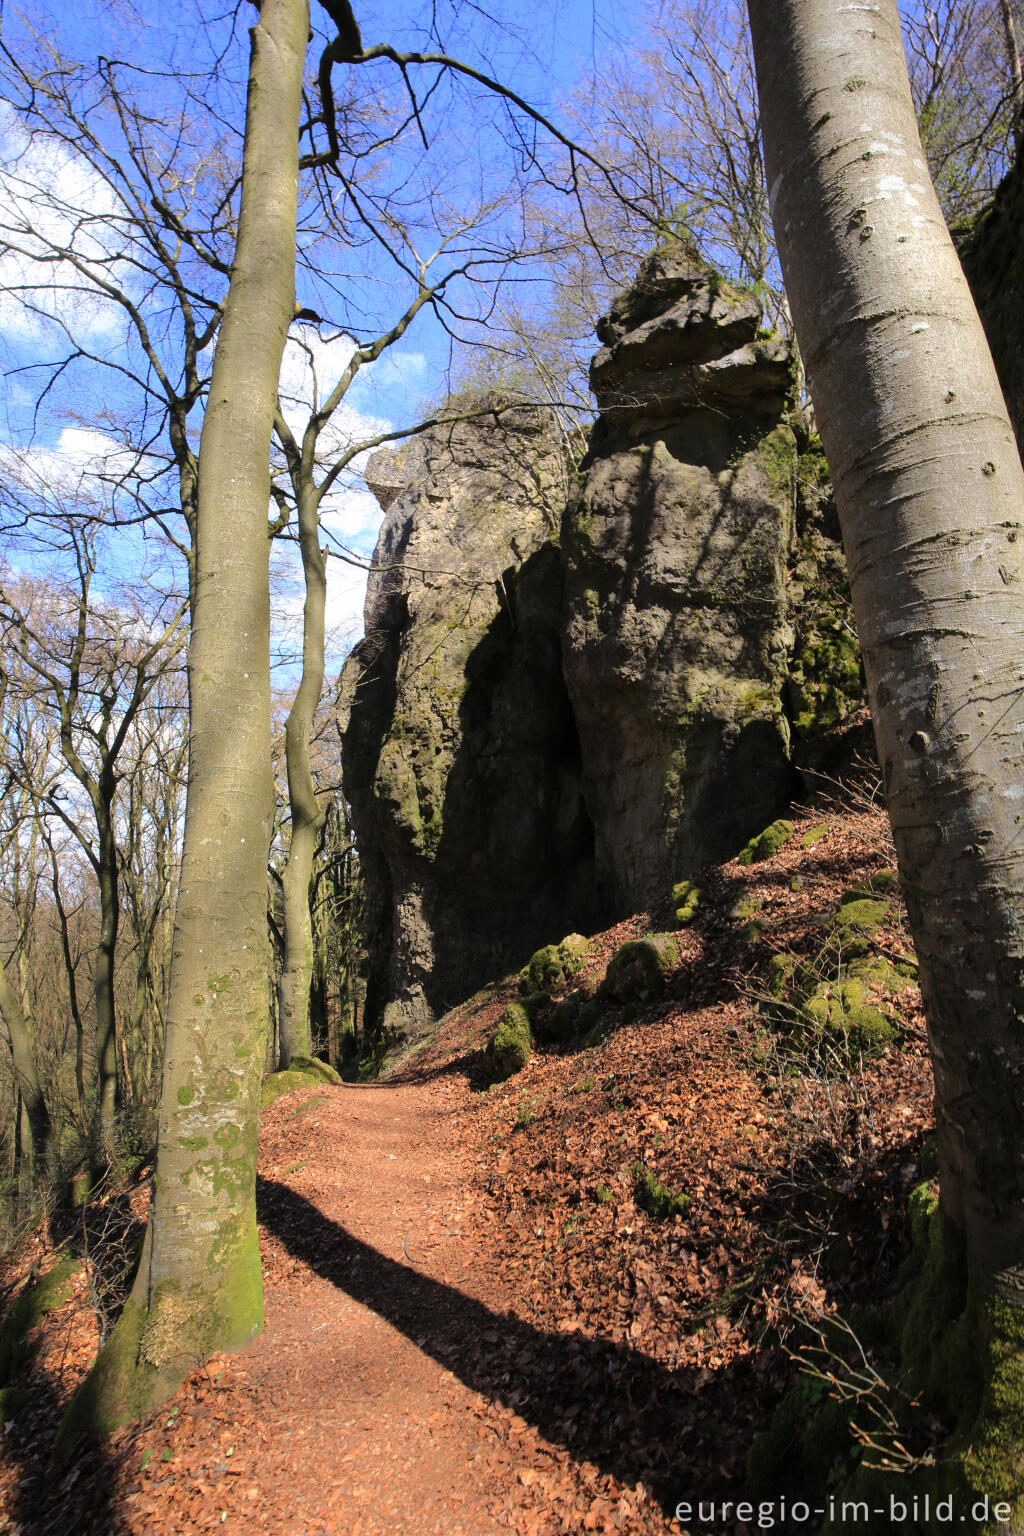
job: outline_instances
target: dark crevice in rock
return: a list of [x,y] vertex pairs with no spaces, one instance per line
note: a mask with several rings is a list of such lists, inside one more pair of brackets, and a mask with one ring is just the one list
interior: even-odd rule
[[829,522],[827,471],[796,406],[790,348],[760,331],[761,308],[678,243],[658,249],[601,322],[591,377],[600,410],[583,464],[572,479],[552,421],[539,407],[493,399],[494,415],[432,429],[404,449],[374,455],[366,476],[386,512],[367,595],[367,634],[343,672],[344,775],[365,874],[370,914],[369,1035],[413,1032],[492,978],[520,966],[533,951],[573,930],[586,933],[668,897],[674,883],[733,853],[781,812],[797,785],[795,766],[860,702],[857,649],[849,626],[844,563]]

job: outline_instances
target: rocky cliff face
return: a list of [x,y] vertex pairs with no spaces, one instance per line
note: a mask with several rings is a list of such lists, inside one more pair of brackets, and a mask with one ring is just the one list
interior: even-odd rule
[[584,795],[596,829],[598,872],[616,911],[635,911],[705,862],[729,854],[769,820],[792,791],[790,733],[782,696],[794,636],[786,580],[795,522],[798,450],[791,426],[792,362],[787,344],[759,333],[760,307],[753,296],[734,291],[682,246],[655,253],[597,328],[603,346],[592,362],[591,383],[601,412],[563,526],[567,574],[563,637],[564,666],[582,749]]
[[969,228],[954,231],[961,260],[981,318],[1003,390],[1019,449],[1024,453],[1024,355],[1019,344],[1021,322],[1024,311],[1024,244],[1021,233],[1024,210],[1024,160],[1018,158],[1000,185],[992,201]]
[[595,898],[592,827],[581,802],[579,744],[561,673],[558,624],[563,572],[555,538],[566,491],[565,466],[558,443],[544,412],[516,406],[472,422],[433,429],[404,450],[374,455],[365,476],[386,511],[366,601],[366,637],[346,663],[342,684],[346,795],[351,805],[367,889],[370,948],[367,1018],[390,1033],[413,1030],[545,942],[553,931],[593,927],[602,917]]
[[758,302],[726,285],[688,250],[678,246],[656,252],[602,322],[591,376],[600,411],[586,458],[571,484],[558,440],[542,411],[520,405],[431,432],[400,452],[377,453],[366,475],[386,512],[366,603],[366,636],[344,671],[345,777],[367,886],[371,959],[366,1015],[371,1030],[410,1031],[567,932],[586,932],[667,896],[674,882],[736,849],[777,816],[795,788],[793,727],[803,756],[860,701],[859,661],[849,619],[843,561],[829,517],[825,462],[794,434],[791,357],[785,344],[761,331]]

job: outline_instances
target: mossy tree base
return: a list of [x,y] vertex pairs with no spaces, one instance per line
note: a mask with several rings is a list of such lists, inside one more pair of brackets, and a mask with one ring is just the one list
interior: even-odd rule
[[340,1074],[327,1063],[315,1058],[299,1056],[293,1056],[288,1068],[274,1073],[265,1079],[261,1088],[261,1108],[265,1109],[280,1096],[319,1084],[339,1085],[342,1081]]
[[81,1439],[105,1434],[122,1425],[137,1420],[172,1397],[183,1381],[215,1351],[230,1353],[244,1348],[262,1331],[264,1318],[258,1241],[254,1225],[246,1241],[242,1242],[231,1260],[220,1268],[216,1287],[193,1286],[188,1289],[169,1281],[152,1292],[149,1305],[140,1304],[137,1296],[145,1290],[140,1277],[148,1267],[148,1243],[133,1292],[88,1375],[75,1392],[56,1437],[53,1454],[57,1463],[65,1459]]
[[[968,1282],[963,1242],[945,1216],[930,1186],[922,1185],[910,1197],[912,1249],[903,1270],[899,1292],[887,1312],[854,1322],[863,1336],[869,1323],[898,1348],[899,1364],[890,1382],[878,1388],[898,1421],[889,1454],[891,1470],[878,1465],[886,1450],[860,1454],[851,1427],[865,1419],[863,1403],[817,1378],[802,1376],[783,1400],[768,1432],[754,1444],[747,1467],[757,1496],[767,1496],[798,1472],[804,1487],[835,1512],[822,1526],[826,1536],[837,1536],[849,1526],[851,1506],[867,1512],[857,1518],[857,1530],[871,1536],[897,1529],[909,1536],[956,1528],[965,1533],[1024,1534],[1024,1309],[998,1297],[980,1295]],[[927,1449],[935,1419],[949,1426],[945,1444]],[[835,1329],[837,1358],[843,1334]],[[919,1454],[905,1458],[901,1446]]]

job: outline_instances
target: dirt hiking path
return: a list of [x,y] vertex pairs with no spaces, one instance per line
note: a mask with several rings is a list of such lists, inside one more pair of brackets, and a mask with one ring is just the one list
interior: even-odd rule
[[[362,1086],[315,1085],[279,1099],[263,1114],[258,1205],[265,1277],[267,1331],[245,1352],[207,1362],[159,1413],[117,1432],[56,1477],[45,1460],[66,1401],[96,1354],[98,1310],[80,1270],[73,1297],[35,1330],[23,1405],[0,1430],[0,1536],[181,1536],[222,1530],[229,1536],[486,1536],[495,1531],[524,1536],[663,1536],[681,1529],[663,1513],[688,1500],[749,1498],[747,1453],[794,1375],[784,1340],[805,1321],[817,1332],[823,1313],[874,1302],[898,1281],[909,1192],[925,1173],[933,1091],[917,989],[899,992],[900,1047],[841,1077],[793,1075],[753,1002],[775,951],[818,956],[823,912],[892,859],[879,812],[851,810],[758,865],[719,870],[716,898],[680,938],[685,999],[663,998],[634,1020],[612,1013],[600,1044],[535,1051],[519,1075],[488,1090],[481,1049],[512,990],[504,981],[456,1008],[393,1080]],[[579,984],[594,990],[619,945],[665,926],[664,914],[638,914],[596,940]],[[692,1203],[670,1219],[648,1208],[640,1168]],[[902,912],[894,903],[877,944],[889,957],[908,953]],[[743,896],[770,924],[737,934],[730,905]],[[124,1250],[145,1219],[145,1184],[132,1185]],[[41,1271],[53,1260],[38,1237],[29,1246]],[[781,1473],[803,1490],[804,1466],[786,1464]],[[750,1536],[736,1513],[721,1536]]]
[[[566,1531],[663,1532],[671,1528],[642,1484],[627,1489],[573,1456],[516,1412],[537,1361],[539,1378],[551,1361],[544,1333],[504,1314],[507,1301],[487,1261],[485,1200],[474,1181],[476,1151],[464,1077],[442,1073],[406,1083],[314,1088],[281,1098],[265,1112],[261,1134],[259,1206],[266,1304],[266,1331],[245,1353],[215,1357],[160,1414],[111,1438],[104,1481],[110,1509],[98,1523],[75,1528],[126,1536],[188,1536],[191,1532],[266,1533],[270,1536],[488,1536],[492,1532],[539,1536]],[[53,1531],[61,1510],[81,1509],[81,1488],[39,1496],[24,1484],[21,1510],[0,1531]]]
[[488,1477],[489,1434],[478,1439],[480,1400],[441,1363],[449,1341],[459,1336],[459,1293],[481,1297],[487,1277],[467,1238],[465,1153],[457,1138],[450,1084],[431,1084],[318,1090],[300,1102],[285,1099],[268,1112],[262,1151],[267,1330],[244,1360],[244,1370],[260,1382],[264,1439],[256,1482],[265,1529],[343,1532],[353,1536],[396,1530],[471,1536],[500,1529],[489,1509],[495,1503]]

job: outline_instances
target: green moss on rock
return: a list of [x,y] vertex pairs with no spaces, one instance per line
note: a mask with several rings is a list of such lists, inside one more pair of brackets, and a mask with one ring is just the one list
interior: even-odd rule
[[823,606],[813,620],[800,628],[789,677],[790,692],[794,703],[794,729],[805,736],[819,735],[840,725],[864,702],[860,649],[848,611],[831,611]]
[[772,998],[778,1000],[783,998],[799,963],[798,957],[789,952],[781,952],[773,955],[769,962],[769,991]]
[[830,1037],[854,1059],[859,1055],[870,1058],[883,1054],[895,1038],[896,1032],[890,1017],[870,999],[887,991],[891,969],[884,960],[855,961],[839,980],[819,983],[802,1004],[802,1011],[812,1030]]
[[673,918],[674,928],[679,929],[687,927],[694,921],[702,895],[701,889],[692,882],[685,879],[674,886],[672,896]]
[[622,1003],[648,1003],[662,999],[665,993],[668,975],[679,962],[678,940],[670,933],[654,933],[642,939],[627,942],[613,955],[599,990],[602,997]]
[[809,849],[813,847],[828,835],[828,825],[823,823],[815,826],[811,828],[806,832],[801,840],[800,846],[804,849]]
[[287,1069],[272,1074],[264,1080],[261,1090],[261,1108],[265,1109],[282,1096],[318,1084],[340,1084],[342,1080],[338,1073],[327,1063],[313,1058],[295,1056]]
[[529,1016],[521,1003],[512,1003],[507,1006],[499,1018],[494,1034],[490,1037],[486,1049],[487,1057],[493,1073],[497,1079],[506,1079],[522,1069],[529,1059],[531,1047],[531,1033]]
[[542,1012],[551,1006],[551,999],[547,992],[541,991],[534,991],[522,997],[521,1004],[527,1015],[532,1027]]
[[[536,1016],[531,1013],[530,1017],[536,1039],[543,1044],[564,1044],[574,1039],[578,1031],[578,1024],[581,1010],[587,1000],[582,992],[569,993],[561,1002],[548,1005],[541,1014]],[[529,1013],[529,999],[525,999],[523,1005]],[[550,1001],[545,996],[544,1001],[547,1005]]]
[[343,1082],[338,1072],[328,1063],[316,1058],[301,1056],[292,1056],[288,1069],[301,1071],[333,1085],[337,1085]]
[[[864,881],[845,892],[836,908],[823,919],[825,938],[816,953],[802,961],[787,953],[774,955],[769,963],[768,992],[776,1005],[771,1014],[796,1049],[807,1052],[827,1043],[838,1048],[852,1060],[882,1055],[899,1036],[899,1017],[894,1000],[916,977],[916,962],[911,958],[893,961],[874,951],[878,934],[897,915],[896,901],[874,893],[875,888]],[[889,890],[888,882],[879,878],[879,889]]]
[[687,1215],[692,1199],[688,1194],[676,1192],[657,1179],[651,1170],[638,1163],[633,1167],[635,1197],[637,1204],[656,1220],[667,1220]]
[[843,896],[837,909],[829,921],[829,931],[835,941],[849,946],[852,941],[873,938],[884,925],[896,916],[896,908],[894,903],[881,898],[861,896],[851,892]]
[[577,1031],[582,1036],[584,1046],[588,1048],[599,1046],[615,1028],[615,1020],[597,999],[590,999],[582,1005],[577,1020]]
[[525,997],[539,992],[549,996],[563,989],[582,968],[590,949],[590,943],[583,935],[573,933],[568,935],[558,944],[547,945],[536,951],[520,973],[518,979],[519,990]]
[[744,866],[763,861],[775,855],[790,839],[794,832],[794,822],[780,818],[772,823],[760,834],[751,840],[738,856],[738,862]]
[[582,968],[591,949],[590,941],[584,935],[572,933],[563,938],[558,948],[563,972],[568,979],[576,976]]
[[751,943],[765,931],[768,925],[767,919],[763,912],[764,903],[762,899],[752,894],[747,894],[739,897],[729,906],[728,915],[731,921],[739,926],[739,936],[743,943]]

